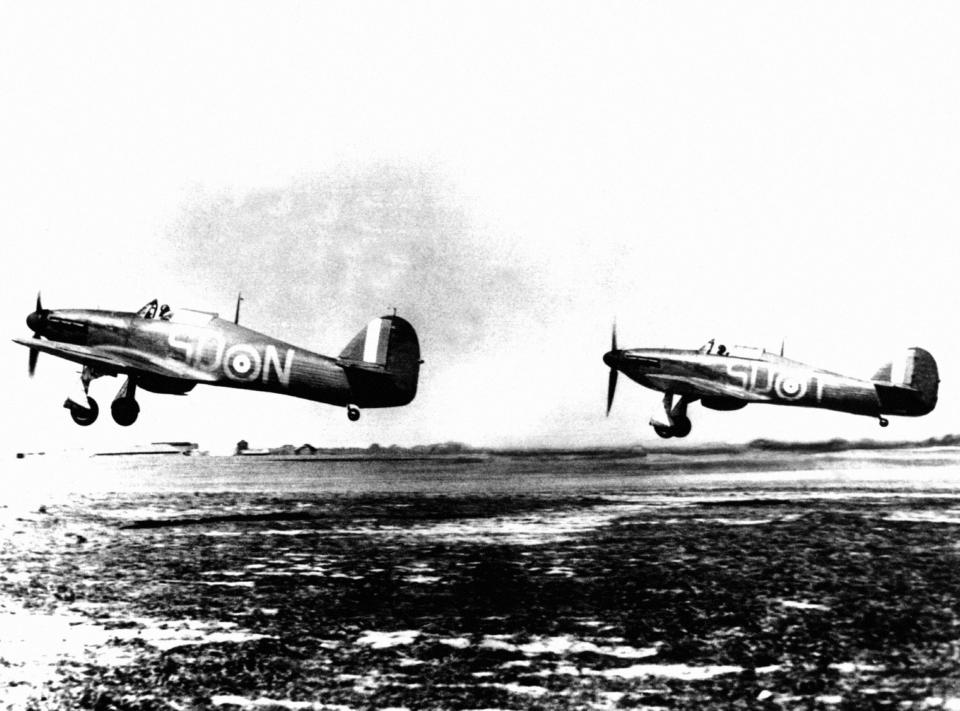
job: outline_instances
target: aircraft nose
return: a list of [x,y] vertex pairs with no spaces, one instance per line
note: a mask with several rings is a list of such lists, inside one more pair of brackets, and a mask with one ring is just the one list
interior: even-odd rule
[[612,368],[615,367],[617,360],[617,351],[609,351],[603,355],[603,361],[607,366]]
[[36,311],[31,313],[27,316],[26,321],[28,327],[32,332],[38,332],[41,320],[41,315]]

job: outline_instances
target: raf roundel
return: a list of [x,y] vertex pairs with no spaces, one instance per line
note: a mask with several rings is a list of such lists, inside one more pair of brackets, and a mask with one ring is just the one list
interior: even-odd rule
[[805,383],[793,377],[788,377],[780,376],[776,382],[776,389],[777,395],[784,399],[791,400],[796,400],[802,397],[806,392],[807,388]]
[[251,382],[256,380],[261,376],[262,360],[260,354],[251,345],[239,344],[229,348],[225,355],[224,370],[227,377],[233,380],[243,382]]
[[232,363],[232,369],[238,374],[242,373],[244,374],[248,372],[252,366],[252,362],[246,354],[242,353],[239,353],[234,355]]

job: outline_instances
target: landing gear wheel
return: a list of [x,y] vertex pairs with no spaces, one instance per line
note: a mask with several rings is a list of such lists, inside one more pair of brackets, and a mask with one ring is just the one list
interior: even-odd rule
[[889,420],[885,418],[881,417],[879,419],[879,423],[881,427],[887,427],[889,424]]
[[686,418],[676,419],[672,428],[672,432],[673,436],[680,438],[686,437],[690,433],[692,426],[690,419],[685,417]]
[[111,408],[111,413],[114,420],[118,425],[126,427],[132,425],[137,419],[140,411],[140,407],[136,400],[128,398],[120,398],[113,401]]
[[361,414],[359,409],[350,405],[347,410],[348,419],[351,421],[355,421],[359,420]]
[[656,434],[660,437],[664,439],[668,439],[674,436],[673,428],[668,427],[654,426],[654,430]]
[[64,407],[69,409],[71,417],[75,423],[81,426],[88,426],[95,422],[99,414],[99,408],[97,402],[91,397],[87,397],[88,406],[86,408],[69,399],[64,403]]

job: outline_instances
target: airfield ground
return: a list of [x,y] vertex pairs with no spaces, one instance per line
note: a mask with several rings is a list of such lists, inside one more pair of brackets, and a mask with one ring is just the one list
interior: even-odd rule
[[[960,708],[960,452],[943,450],[870,456],[779,455],[745,466],[743,461],[665,467],[645,460],[502,462],[412,468],[371,472],[366,464],[283,464],[181,461],[83,465],[91,485],[85,493],[32,486],[0,508],[0,709],[445,709]],[[219,472],[216,479],[197,477],[197,466]]]

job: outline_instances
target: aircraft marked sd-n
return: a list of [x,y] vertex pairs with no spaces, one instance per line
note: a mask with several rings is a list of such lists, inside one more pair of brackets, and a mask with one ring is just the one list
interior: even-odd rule
[[29,372],[32,377],[40,351],[81,364],[84,398],[68,398],[64,404],[75,423],[86,427],[96,420],[100,409],[88,392],[91,380],[103,376],[127,376],[111,406],[112,418],[123,427],[135,423],[141,409],[135,398],[137,387],[155,393],[183,395],[200,384],[273,392],[346,407],[349,420],[358,420],[361,408],[405,406],[416,396],[421,359],[417,335],[410,323],[394,314],[374,319],[350,341],[339,357],[329,357],[299,348],[239,325],[239,303],[234,323],[221,319],[214,313],[183,309],[172,311],[165,305],[158,310],[155,299],[135,313],[97,310],[44,310],[38,294],[35,311],[26,318],[34,337],[13,340],[29,348]]
[[784,357],[755,348],[715,346],[713,339],[698,350],[656,348],[618,349],[614,327],[611,350],[603,355],[603,361],[610,369],[607,403],[607,415],[612,405],[619,371],[645,387],[664,393],[663,414],[654,416],[649,423],[661,438],[686,437],[693,427],[687,413],[688,405],[699,400],[706,408],[725,411],[741,409],[751,402],[819,408],[879,418],[879,424],[886,428],[888,421],[883,415],[920,416],[932,411],[937,403],[939,378],[937,365],[931,354],[920,348],[908,348],[903,357],[880,368],[869,381],[816,368]]

